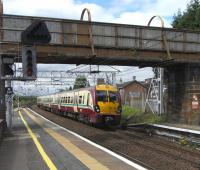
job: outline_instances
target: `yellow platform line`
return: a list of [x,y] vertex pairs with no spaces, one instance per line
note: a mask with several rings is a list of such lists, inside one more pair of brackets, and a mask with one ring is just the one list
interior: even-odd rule
[[[90,169],[93,170],[108,170],[108,168],[89,155],[76,146],[69,140],[58,133],[50,128],[43,128],[44,130],[45,131],[59,143],[68,151],[84,164],[86,166]],[[29,112],[30,111],[24,110],[30,118],[42,127],[42,121],[40,120]]]
[[51,170],[57,170],[56,166],[54,164],[45,152],[42,146],[38,140],[35,134],[34,134],[24,118],[20,111],[18,112],[21,118],[21,119],[25,126],[28,132],[35,144],[37,148],[43,159],[49,168]]

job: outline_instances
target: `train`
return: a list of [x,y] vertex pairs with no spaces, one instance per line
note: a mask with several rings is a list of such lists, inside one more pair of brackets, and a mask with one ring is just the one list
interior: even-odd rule
[[122,108],[120,95],[118,90],[116,86],[106,84],[97,85],[92,87],[83,88],[74,90],[66,91],[61,92],[49,95],[37,97],[37,106],[45,110],[58,114],[71,117],[87,124],[94,125],[111,125],[116,126],[120,124]]

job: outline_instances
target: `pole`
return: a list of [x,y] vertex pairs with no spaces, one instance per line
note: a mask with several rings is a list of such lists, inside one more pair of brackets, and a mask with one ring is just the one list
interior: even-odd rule
[[12,111],[13,101],[11,100],[13,100],[12,96],[13,96],[11,88],[12,88],[11,86],[11,82],[9,79],[7,82],[7,90],[8,88],[6,98],[7,100],[6,101],[7,105],[6,103],[7,107],[7,110],[6,117],[8,128],[12,128],[12,113],[13,109]]
[[19,96],[17,97],[18,105],[18,112],[19,110],[19,106],[20,108],[19,101]]
[[1,79],[2,74],[3,70],[2,57],[0,54],[0,120],[1,118],[4,122],[4,127],[6,127],[6,112],[5,114],[6,110],[5,95],[5,81]]
[[112,84],[115,85],[116,85],[116,73],[112,73]]
[[159,94],[158,97],[159,101],[158,105],[159,107],[158,112],[159,110],[159,114],[160,116],[163,112],[163,68],[159,68],[159,74],[158,89]]

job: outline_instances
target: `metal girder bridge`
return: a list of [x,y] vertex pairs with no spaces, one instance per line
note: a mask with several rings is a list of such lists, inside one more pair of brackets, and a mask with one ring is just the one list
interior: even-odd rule
[[[145,66],[165,66],[169,64],[184,63],[194,63],[199,62],[200,56],[199,54],[200,50],[200,32],[168,28],[164,28],[147,26],[141,26],[120,24],[75,20],[37,17],[25,16],[7,15],[2,12],[0,15],[0,46],[1,54],[4,55],[14,56],[16,62],[20,62],[22,44],[21,41],[21,34],[34,20],[39,19],[44,20],[51,34],[51,42],[47,45],[37,45],[36,47],[38,56],[36,61],[39,63],[86,64],[104,65]],[[170,51],[170,56],[166,53]],[[83,13],[81,18],[83,20]]]

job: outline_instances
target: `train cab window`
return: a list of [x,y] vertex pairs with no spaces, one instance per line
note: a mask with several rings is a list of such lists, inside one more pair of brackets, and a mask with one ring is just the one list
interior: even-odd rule
[[109,91],[109,101],[112,102],[117,102],[118,100],[118,93],[113,91]]
[[101,101],[106,102],[108,101],[107,92],[107,91],[102,90],[98,90],[96,91],[97,101]]

